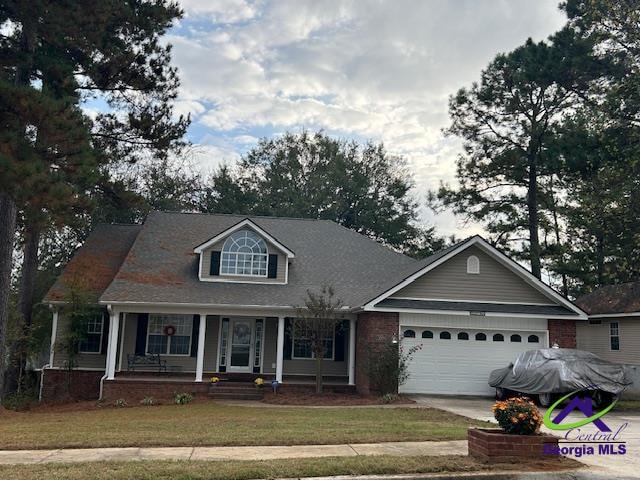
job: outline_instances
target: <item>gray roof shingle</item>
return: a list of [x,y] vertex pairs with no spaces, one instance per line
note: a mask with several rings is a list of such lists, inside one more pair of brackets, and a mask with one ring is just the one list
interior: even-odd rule
[[[99,299],[103,302],[183,303],[224,305],[303,306],[307,289],[316,290],[325,284],[333,286],[337,295],[348,307],[357,308],[422,267],[424,263],[393,251],[366,237],[330,221],[286,218],[152,212],[147,218],[128,255],[111,283]],[[296,253],[291,261],[288,285],[203,282],[198,279],[198,256],[192,252],[194,248],[246,218],[249,219]]]
[[640,281],[626,283],[606,286],[597,289],[590,293],[578,298],[575,302],[578,306],[591,315],[600,314],[633,313],[640,312]]
[[56,280],[43,299],[44,303],[65,301],[71,291],[75,288],[87,294],[89,301],[96,301],[112,281],[130,250],[136,238],[142,227],[141,225],[99,224],[94,229],[66,266],[63,272]]

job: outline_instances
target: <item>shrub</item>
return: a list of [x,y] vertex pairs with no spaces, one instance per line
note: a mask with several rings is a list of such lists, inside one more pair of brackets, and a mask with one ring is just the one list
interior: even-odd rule
[[408,369],[409,361],[416,352],[421,349],[422,345],[416,345],[404,352],[401,342],[384,344],[375,343],[369,345],[369,355],[368,372],[371,385],[373,389],[379,392],[383,395],[388,394],[397,394],[399,386],[405,383],[409,376]]
[[125,399],[121,398],[114,401],[114,407],[126,407],[127,405],[127,403]]
[[542,422],[542,417],[539,411],[533,402],[528,397],[516,397],[501,401],[496,402],[492,408],[494,415],[500,426],[507,434],[530,435],[538,432]]
[[388,393],[383,395],[380,399],[383,404],[389,404],[393,403],[398,399],[398,395],[392,393]]
[[156,400],[152,397],[144,397],[140,402],[141,405],[146,406],[152,406],[157,404]]
[[182,393],[176,393],[174,396],[174,400],[175,404],[180,405],[184,405],[189,403],[194,399],[193,395],[189,393],[184,392]]
[[27,410],[34,404],[38,404],[38,395],[36,391],[32,389],[24,389],[19,392],[13,392],[5,395],[2,401],[2,405],[6,408],[10,410],[20,411]]

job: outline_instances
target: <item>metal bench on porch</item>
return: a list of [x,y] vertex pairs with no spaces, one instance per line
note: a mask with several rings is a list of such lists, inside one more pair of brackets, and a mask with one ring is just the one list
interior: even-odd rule
[[151,354],[143,355],[127,354],[127,367],[128,371],[135,371],[135,367],[143,366],[145,367],[150,366],[157,367],[159,372],[167,372],[167,364],[166,360],[161,359],[160,354]]

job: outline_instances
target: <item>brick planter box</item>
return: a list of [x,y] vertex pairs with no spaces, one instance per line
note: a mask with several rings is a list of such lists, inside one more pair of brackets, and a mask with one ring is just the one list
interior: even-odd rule
[[469,455],[484,461],[491,462],[501,462],[511,460],[515,458],[559,458],[559,456],[543,455],[544,444],[550,443],[557,447],[558,442],[558,438],[549,434],[524,435],[506,434],[500,429],[484,429],[471,427],[468,431],[468,447]]

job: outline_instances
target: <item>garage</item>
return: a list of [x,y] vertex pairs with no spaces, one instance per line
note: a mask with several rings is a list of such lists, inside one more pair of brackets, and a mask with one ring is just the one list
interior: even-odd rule
[[[423,324],[429,322],[424,319],[421,325],[410,324],[400,327],[404,352],[415,346],[420,346],[409,362],[409,377],[405,384],[401,386],[400,391],[406,393],[481,395],[491,395],[495,391],[486,383],[491,370],[508,365],[520,353],[527,350],[547,347],[547,330],[531,329],[519,330],[503,328],[456,328],[448,326],[437,327]],[[513,323],[501,319],[503,324]]]

